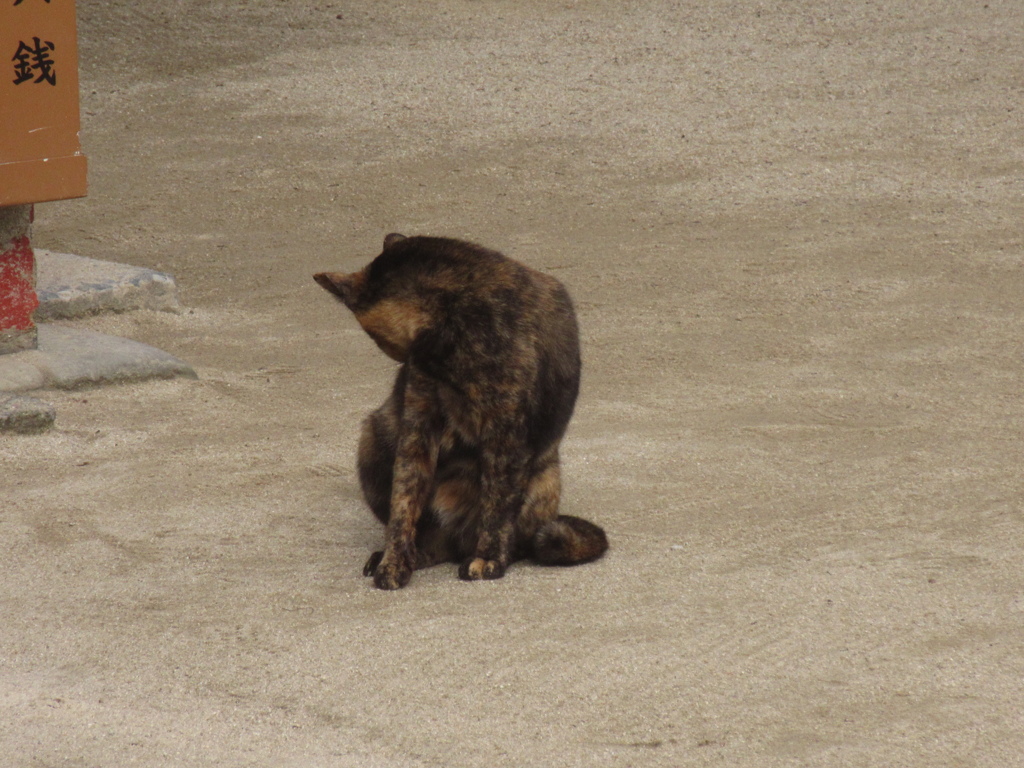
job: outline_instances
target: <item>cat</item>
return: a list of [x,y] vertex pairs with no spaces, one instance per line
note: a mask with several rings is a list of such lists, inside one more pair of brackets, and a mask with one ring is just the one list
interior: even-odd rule
[[571,565],[595,560],[604,554],[609,544],[602,528],[581,518],[558,514],[561,485],[559,447],[578,397],[581,368],[577,320],[570,297],[560,281],[483,247],[455,239],[390,234],[385,238],[382,252],[364,269],[350,274],[322,272],[313,279],[346,306],[381,350],[401,364],[388,400],[364,421],[358,448],[358,470],[363,497],[386,529],[385,548],[370,557],[363,571],[379,589],[399,589],[408,583],[414,570],[445,562],[460,562],[459,577],[465,580],[497,579],[513,561],[526,558],[548,565]]

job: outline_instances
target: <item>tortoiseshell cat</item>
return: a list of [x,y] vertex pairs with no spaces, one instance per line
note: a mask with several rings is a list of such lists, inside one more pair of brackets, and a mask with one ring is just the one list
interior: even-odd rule
[[386,354],[401,363],[390,398],[363,423],[358,455],[360,483],[367,503],[386,527],[385,549],[372,555],[363,570],[380,589],[397,589],[407,584],[414,570],[447,561],[460,562],[459,577],[468,580],[501,578],[510,562],[527,557],[546,565],[572,565],[600,558],[609,545],[602,529],[583,519],[558,514],[560,491],[559,445],[570,419],[579,390],[580,368],[578,329],[569,294],[557,280],[485,248],[450,238],[386,236],[382,253],[361,271],[349,274],[322,272],[313,278],[348,307],[364,329]]

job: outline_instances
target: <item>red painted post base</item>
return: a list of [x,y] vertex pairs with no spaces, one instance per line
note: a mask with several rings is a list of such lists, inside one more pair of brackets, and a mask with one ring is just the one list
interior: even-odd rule
[[[32,316],[39,303],[35,290],[35,263],[27,232],[27,225],[19,228],[15,220],[16,230],[22,230],[16,234],[8,230],[0,245],[0,354],[36,348],[36,330]],[[9,208],[0,210],[4,213],[17,213]]]

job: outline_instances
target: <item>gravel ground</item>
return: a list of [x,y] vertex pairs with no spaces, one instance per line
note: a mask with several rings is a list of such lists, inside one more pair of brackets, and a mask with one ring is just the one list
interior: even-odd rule
[[[36,207],[35,245],[160,270],[176,277],[185,313],[135,312],[73,323],[157,346],[193,364],[201,378],[45,394],[59,415],[45,435],[0,435],[0,537],[5,555],[0,628],[0,754],[10,766],[452,766],[922,766],[1024,766],[1024,492],[1022,486],[1024,267],[1024,9],[1019,2],[561,2],[320,3],[78,0],[84,145],[91,164],[88,198]],[[383,534],[360,500],[353,466],[359,420],[385,398],[394,366],[309,276],[363,265],[390,231],[470,238],[558,276],[574,294],[583,331],[584,389],[564,450],[565,510],[603,524],[613,545],[605,560],[570,570],[520,564],[495,583],[459,583],[452,565],[417,573],[404,591],[377,592],[359,570]]]

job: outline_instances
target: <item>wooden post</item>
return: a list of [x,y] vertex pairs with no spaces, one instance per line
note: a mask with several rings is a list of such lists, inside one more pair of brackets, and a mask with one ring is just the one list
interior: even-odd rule
[[0,354],[36,348],[36,330],[31,315],[39,304],[34,288],[34,259],[28,236],[32,212],[31,205],[0,207]]
[[33,203],[84,196],[86,192],[86,157],[82,154],[79,138],[78,71],[74,0],[0,0],[0,354],[35,347],[35,329],[31,316],[38,303],[34,288],[34,259],[29,240],[29,226]]

